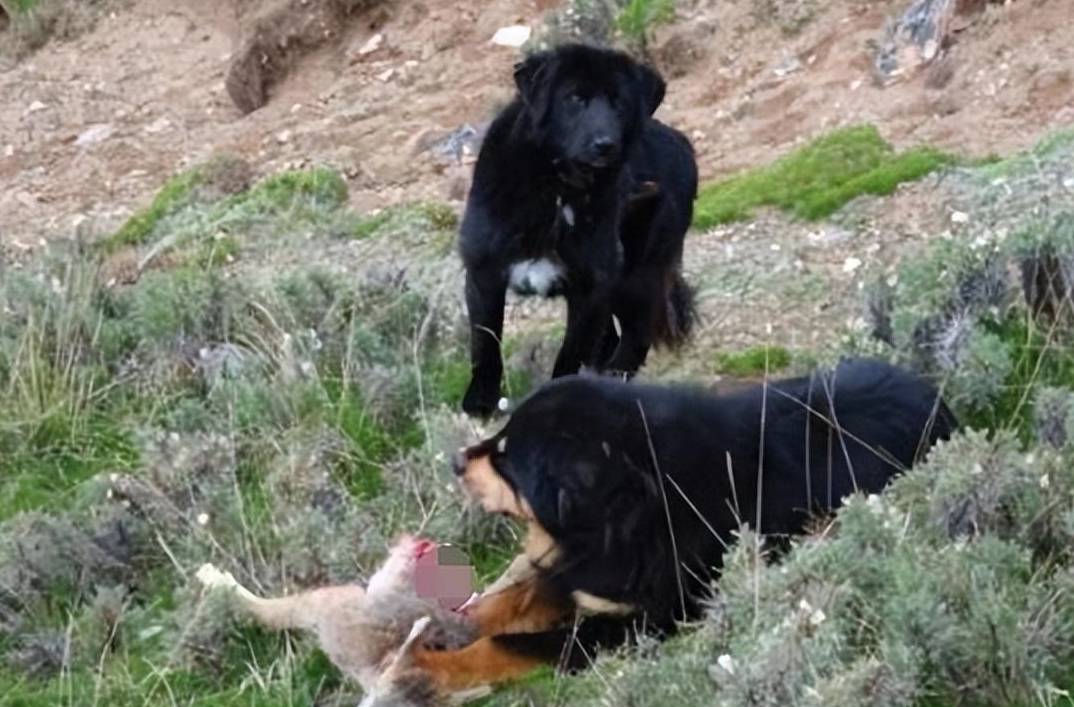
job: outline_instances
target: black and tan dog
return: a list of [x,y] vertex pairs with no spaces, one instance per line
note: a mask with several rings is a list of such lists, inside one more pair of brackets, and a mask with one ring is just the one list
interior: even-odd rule
[[591,649],[625,640],[639,627],[669,634],[680,620],[696,617],[721,567],[723,554],[743,523],[779,540],[800,532],[812,515],[834,511],[851,492],[875,493],[956,428],[956,422],[931,383],[877,360],[846,360],[833,370],[722,395],[676,387],[630,384],[603,377],[571,376],[549,383],[522,403],[497,435],[460,452],[455,468],[463,487],[488,511],[520,519],[528,528],[523,552],[502,582],[484,595],[471,612],[483,637],[463,649],[444,651],[416,648],[413,659],[439,683],[455,688],[494,682],[525,673],[542,662],[584,666]]

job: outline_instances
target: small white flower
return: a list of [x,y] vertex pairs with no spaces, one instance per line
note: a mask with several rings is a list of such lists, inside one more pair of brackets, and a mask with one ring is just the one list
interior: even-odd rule
[[209,515],[204,512],[197,514],[196,521],[200,526],[206,526],[209,521]]
[[856,257],[849,257],[845,260],[842,268],[843,272],[849,274],[855,272],[862,264],[862,260]]
[[717,658],[717,663],[723,670],[729,674],[734,675],[735,667],[733,658],[727,654],[723,654]]
[[1048,489],[1050,485],[1049,474],[1045,474],[1041,476],[1039,483],[1041,489]]

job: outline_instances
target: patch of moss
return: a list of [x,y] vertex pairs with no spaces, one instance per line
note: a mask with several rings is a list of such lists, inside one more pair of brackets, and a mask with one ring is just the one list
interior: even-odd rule
[[201,181],[200,170],[194,169],[176,175],[167,181],[147,208],[134,214],[116,233],[102,242],[101,247],[107,253],[113,253],[124,247],[139,245],[146,242],[153,233],[158,223],[190,202],[195,188]]
[[235,197],[231,204],[246,203],[258,206],[269,213],[287,210],[293,207],[297,201],[307,202],[312,205],[333,208],[337,208],[346,203],[348,192],[345,181],[336,171],[326,168],[315,168],[308,170],[285,171],[267,178],[245,194]]
[[427,231],[442,232],[455,230],[458,225],[458,218],[455,212],[447,205],[431,202],[417,202],[387,208],[374,215],[363,218],[354,225],[351,235],[357,239],[361,239],[405,233],[418,233]]
[[898,155],[872,125],[861,125],[835,131],[795,151],[771,164],[702,188],[696,204],[694,226],[702,228],[749,218],[756,207],[774,206],[808,220],[817,220],[832,214],[852,199],[863,194],[889,194],[901,183],[918,179],[933,171],[955,162],[954,157],[930,148],[919,148]]
[[754,347],[739,352],[729,353],[717,353],[715,363],[717,372],[722,374],[740,377],[746,377],[781,371],[789,367],[791,363],[791,355],[788,350],[778,347]]
[[925,147],[904,152],[880,163],[876,168],[852,178],[844,183],[819,192],[804,195],[796,209],[798,215],[808,220],[817,220],[832,214],[854,198],[863,195],[885,196],[893,193],[900,184],[915,181],[944,166],[953,163],[953,158],[932,148]]
[[320,222],[337,214],[347,202],[347,184],[337,172],[326,168],[282,172],[267,178],[250,188],[226,196],[235,185],[216,182],[242,178],[230,164],[234,159],[223,156],[179,174],[168,180],[147,208],[135,214],[114,234],[100,244],[105,253],[112,253],[124,247],[143,245],[165,228],[177,236],[177,241],[216,239],[221,232],[227,233],[246,228],[252,224],[274,221],[286,216],[288,225],[296,220]]

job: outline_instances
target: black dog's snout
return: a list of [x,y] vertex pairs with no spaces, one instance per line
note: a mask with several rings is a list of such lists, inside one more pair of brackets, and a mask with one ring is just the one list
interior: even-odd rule
[[467,461],[465,451],[460,449],[452,456],[452,470],[456,476],[462,476],[466,469],[466,463]]
[[618,150],[617,142],[611,137],[606,135],[594,138],[591,143],[591,148],[594,154],[603,157],[613,156]]

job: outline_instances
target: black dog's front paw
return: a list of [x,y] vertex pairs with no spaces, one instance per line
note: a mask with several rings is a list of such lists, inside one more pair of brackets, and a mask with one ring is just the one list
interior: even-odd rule
[[462,406],[464,412],[468,415],[487,419],[497,408],[499,396],[499,391],[495,388],[481,384],[478,380],[473,380],[470,385],[463,399]]

